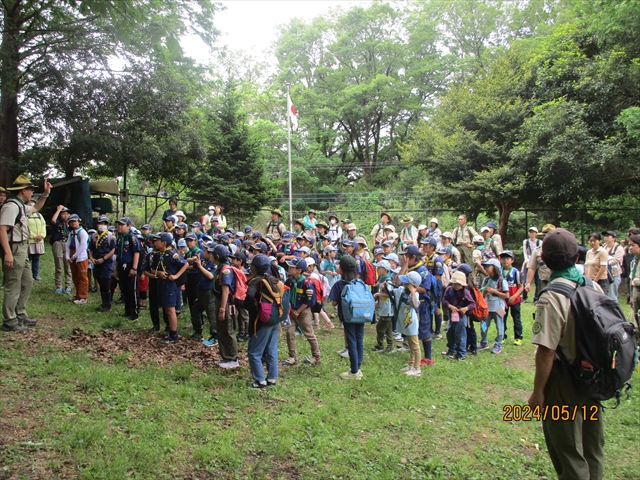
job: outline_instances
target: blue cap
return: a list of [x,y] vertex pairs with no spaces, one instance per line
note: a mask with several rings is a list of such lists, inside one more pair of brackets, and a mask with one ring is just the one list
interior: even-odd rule
[[109,223],[109,221],[108,217],[104,216],[98,216],[97,221],[95,222],[100,223]]
[[431,245],[435,247],[437,246],[438,242],[434,237],[428,237],[428,238],[421,240],[420,243],[422,245]]
[[382,246],[389,247],[393,247],[393,241],[388,240],[384,242],[383,241]]
[[493,230],[498,230],[498,227],[495,222],[491,221],[489,222],[487,222],[486,226],[495,229]]
[[288,266],[298,268],[302,270],[303,271],[307,271],[308,267],[306,260],[301,258],[297,258],[295,259],[289,260],[286,262]]
[[79,222],[81,221],[80,217],[76,214],[71,214],[68,220],[69,222],[73,221],[77,221]]
[[226,260],[229,256],[230,253],[228,248],[226,246],[222,245],[216,245],[213,252],[216,255],[222,260]]
[[257,231],[255,231],[254,233],[253,231],[252,238],[256,239],[254,238],[262,238],[262,236],[261,232]]
[[185,237],[186,240],[197,240],[197,238],[195,234],[191,232],[190,232],[186,234]]
[[303,252],[309,255],[311,254],[311,250],[307,247],[306,246],[298,249],[298,252]]
[[235,231],[233,228],[230,227],[226,229],[225,232],[226,233],[233,235],[235,235],[236,232]]
[[266,234],[265,238],[272,240],[273,238],[273,234]]
[[116,231],[116,227],[114,226],[109,226],[108,229],[108,231],[114,232]]
[[153,230],[153,227],[149,224],[144,224],[142,227],[143,231],[145,229],[149,230]]
[[186,240],[182,238],[181,240],[180,238],[177,244],[178,247],[186,247],[187,245]]
[[242,242],[242,245],[246,248],[248,248],[252,246],[251,242],[247,240],[246,240]]
[[237,247],[241,247],[242,245],[242,241],[236,238],[237,239],[232,240],[231,243],[232,245],[236,245]]
[[202,236],[203,243],[204,242],[211,242],[213,239],[210,235],[206,234]]
[[132,225],[132,222],[130,218],[128,217],[122,217],[116,222],[118,223],[130,226]]
[[170,221],[175,224],[179,221],[175,215],[170,215],[164,218],[163,217],[163,221]]
[[315,244],[315,237],[311,235],[305,235],[305,239],[311,244]]
[[200,227],[201,229],[202,225],[199,221],[195,221],[190,225],[193,227]]
[[411,244],[406,247],[403,253],[406,255],[420,256],[420,252],[418,246]]
[[397,264],[401,263],[400,262],[398,255],[394,253],[389,253],[383,257],[383,259],[389,261],[393,260]]
[[512,251],[508,250],[504,250],[504,251],[500,253],[499,257],[506,256],[510,257],[513,259],[515,259],[515,257]]
[[488,266],[491,265],[498,269],[502,268],[501,267],[500,261],[494,258],[491,258],[484,262],[482,262],[483,267],[484,266]]
[[290,243],[293,238],[293,236],[292,232],[286,231],[282,233],[282,241],[286,243]]
[[187,230],[187,225],[185,223],[181,222],[176,225],[176,228],[180,228],[186,230]]
[[252,266],[256,268],[256,270],[261,271],[263,271],[268,268],[271,262],[269,258],[265,255],[263,254],[259,254],[255,256],[254,256],[252,260]]
[[257,242],[257,243],[253,245],[253,247],[255,250],[259,250],[262,252],[267,252],[268,249],[266,244],[263,242]]
[[383,249],[379,246],[375,246],[377,247],[374,247],[372,252],[374,256],[378,254],[383,253]]
[[457,267],[456,271],[458,271],[462,272],[466,275],[468,275],[472,273],[472,267],[465,263],[462,264]]
[[411,271],[413,272],[409,272],[405,275],[400,275],[398,276],[398,280],[402,283],[406,283],[410,284],[414,286],[418,286],[422,283],[422,279],[421,274],[415,271]]
[[166,243],[167,245],[171,245],[174,239],[172,234],[168,232],[164,232],[159,235],[159,240]]
[[229,236],[226,234],[221,234],[219,237],[219,241],[225,245],[229,243]]
[[242,251],[236,251],[238,252],[234,253],[228,257],[244,261],[247,258],[245,253]]
[[237,232],[235,235],[236,238],[245,238],[245,234],[242,232]]
[[252,227],[248,225],[246,227],[245,225],[244,232],[247,234],[251,234],[252,230]]

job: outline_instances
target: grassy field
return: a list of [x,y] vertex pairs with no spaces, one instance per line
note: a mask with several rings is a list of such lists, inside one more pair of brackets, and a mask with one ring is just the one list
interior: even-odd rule
[[[409,378],[399,372],[408,359],[408,354],[372,354],[374,328],[366,328],[364,378],[361,382],[343,382],[337,375],[348,368],[348,361],[334,354],[343,346],[340,329],[317,332],[323,357],[321,365],[281,368],[278,386],[258,391],[249,388],[250,376],[246,360],[238,371],[221,371],[211,366],[217,355],[217,347],[209,350],[185,339],[180,346],[157,348],[146,311],[135,325],[119,317],[122,306],[107,314],[96,314],[100,295],[92,294],[89,306],[76,306],[54,292],[50,255],[43,257],[42,281],[35,285],[29,305],[29,314],[41,322],[27,334],[0,334],[0,478],[208,479],[213,478],[385,478],[526,479],[555,478],[546,450],[541,425],[537,422],[503,422],[503,405],[526,403],[533,381],[533,346],[529,343],[533,306],[524,304],[525,344],[517,348],[508,340],[500,356],[485,351],[461,364],[440,357],[445,340],[435,341],[436,366],[423,369],[422,378]],[[639,479],[640,475],[637,447],[640,440],[640,395],[636,392],[617,409],[605,410],[606,456],[605,475],[606,479]],[[309,346],[302,336],[298,338],[299,357],[309,356]],[[281,335],[280,359],[286,358],[286,343]],[[188,321],[183,314],[180,334]]]

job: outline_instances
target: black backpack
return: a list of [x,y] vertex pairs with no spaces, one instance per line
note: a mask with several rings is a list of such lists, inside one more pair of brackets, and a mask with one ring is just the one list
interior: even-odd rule
[[571,300],[571,307],[576,323],[576,360],[570,365],[560,347],[556,350],[563,363],[569,367],[575,386],[578,391],[594,400],[601,401],[616,397],[616,407],[620,402],[621,392],[624,388],[627,392],[631,387],[630,379],[637,364],[637,344],[636,339],[637,331],[635,325],[627,321],[619,305],[616,301],[594,289],[590,278],[585,277],[585,286],[572,286],[556,282],[551,283],[541,292],[550,291],[564,295]]

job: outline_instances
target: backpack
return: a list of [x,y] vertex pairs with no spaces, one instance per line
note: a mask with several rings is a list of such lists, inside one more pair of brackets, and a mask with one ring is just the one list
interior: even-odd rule
[[485,245],[484,249],[482,251],[482,263],[486,262],[491,259],[498,259],[498,258],[493,248],[494,244],[493,240],[492,239],[489,245]]
[[356,279],[346,284],[342,291],[340,307],[345,323],[370,323],[374,321],[375,302],[374,298],[370,290],[361,279]]
[[540,292],[552,291],[563,295],[571,300],[571,307],[576,323],[576,358],[573,364],[569,364],[560,346],[556,349],[563,363],[568,367],[577,390],[592,399],[598,401],[616,398],[616,407],[620,403],[621,391],[625,386],[627,391],[631,388],[630,379],[637,362],[636,350],[637,346],[636,339],[637,331],[635,325],[627,321],[618,303],[607,295],[598,292],[593,286],[593,281],[585,276],[585,286],[574,287],[561,283],[552,283]]
[[[248,288],[246,275],[242,271],[235,267],[230,265],[224,265],[224,268],[230,268],[234,272],[235,276],[235,290],[232,295],[233,300],[234,304],[241,306],[242,302],[245,300]],[[222,269],[221,271],[221,272],[225,269]]]
[[316,303],[322,303],[324,299],[324,286],[322,281],[316,278],[312,277],[309,277],[305,279],[310,282],[312,284],[316,294]]
[[275,325],[283,321],[288,317],[290,309],[290,290],[281,280],[277,280],[276,289],[274,289],[268,279],[264,278],[261,281],[259,308],[259,318],[262,323],[268,326]]
[[450,284],[451,278],[451,273],[450,269],[448,265],[443,263],[443,272],[441,276],[441,281],[443,288],[443,290],[447,288]]
[[363,274],[363,280],[366,285],[372,286],[376,285],[376,274],[375,269],[372,264],[372,263],[367,260],[363,259],[363,263],[365,268]]
[[474,317],[478,321],[482,321],[487,318],[489,313],[488,309],[488,305],[481,291],[477,287],[472,287],[472,293],[475,301],[475,305],[474,309],[469,314]]
[[[13,243],[13,229],[17,226],[21,225],[21,221],[23,216],[23,207],[18,201],[13,198],[10,198],[4,202],[3,206],[9,203],[12,203],[18,206],[18,210],[19,210],[18,214],[15,218],[14,225],[7,230],[8,239],[9,243],[10,250],[12,249]],[[0,254],[4,255],[4,251],[0,247]]]

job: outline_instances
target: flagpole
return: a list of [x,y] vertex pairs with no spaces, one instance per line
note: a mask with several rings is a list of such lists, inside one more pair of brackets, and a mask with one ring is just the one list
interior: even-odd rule
[[289,97],[290,99],[289,85],[287,85],[287,119],[288,139],[287,143],[288,147],[288,176],[289,198],[289,222],[290,226],[289,230],[292,231],[293,220],[292,197],[292,177],[291,154],[291,128],[290,124],[291,122],[288,101]]

